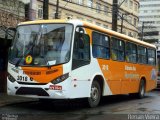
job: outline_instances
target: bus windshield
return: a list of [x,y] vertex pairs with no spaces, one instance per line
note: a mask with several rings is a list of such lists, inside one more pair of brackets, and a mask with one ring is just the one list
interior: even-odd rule
[[38,66],[42,66],[55,65],[65,63],[69,61],[70,57],[71,40],[73,27],[71,24],[38,24],[34,25],[23,25],[18,27],[17,30],[10,52],[9,57],[9,62],[18,66],[18,65],[22,66],[25,65]]

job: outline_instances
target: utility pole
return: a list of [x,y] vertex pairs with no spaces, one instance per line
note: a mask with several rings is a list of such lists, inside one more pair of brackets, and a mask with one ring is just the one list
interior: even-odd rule
[[121,34],[123,31],[123,25],[124,15],[126,15],[122,13],[121,22]]
[[143,42],[144,30],[144,23],[146,22],[142,22],[142,28],[141,39]]
[[58,16],[59,6],[59,0],[57,0],[56,7],[55,19],[59,19],[58,18],[59,14]]
[[[29,17],[28,20],[35,20],[36,19],[36,6],[37,4],[36,4],[37,2],[36,2],[37,0],[30,0],[30,3],[28,3],[29,5],[28,8],[26,8],[26,15],[28,14],[28,17]],[[28,9],[28,10],[27,10]]]
[[130,13],[122,13],[121,20],[121,34],[123,31],[123,26],[124,16],[127,15],[125,16],[129,15],[133,15]]
[[49,0],[43,0],[43,19],[48,19],[48,10],[49,4]]
[[112,30],[117,31],[117,23],[118,9],[118,0],[113,0],[112,13]]

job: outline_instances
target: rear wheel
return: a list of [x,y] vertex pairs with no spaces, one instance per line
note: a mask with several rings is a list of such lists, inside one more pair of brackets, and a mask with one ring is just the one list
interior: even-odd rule
[[139,88],[139,92],[137,93],[137,97],[141,99],[142,98],[145,96],[145,81],[143,80],[141,80]]
[[93,81],[91,88],[91,89],[90,97],[88,99],[88,103],[90,107],[94,107],[98,106],[99,102],[100,104],[101,94],[101,90],[100,85],[97,81]]
[[137,98],[141,99],[142,98],[145,96],[145,81],[143,80],[141,80],[139,85],[139,89],[138,93],[132,93],[128,94],[131,96],[129,97]]

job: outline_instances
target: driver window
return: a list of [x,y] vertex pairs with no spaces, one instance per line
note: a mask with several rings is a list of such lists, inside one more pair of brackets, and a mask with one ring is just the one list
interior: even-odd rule
[[89,45],[90,41],[89,36],[88,34],[85,34],[85,32],[84,28],[80,27],[77,27],[75,34],[74,42],[73,57],[73,61],[72,65],[73,63],[72,68],[74,69],[85,65],[90,63],[90,43]]
[[79,28],[79,26],[76,30],[75,35],[74,44],[73,59],[88,60],[89,60],[90,57],[88,56],[90,56],[89,37],[88,35],[84,33],[84,29],[83,28]]

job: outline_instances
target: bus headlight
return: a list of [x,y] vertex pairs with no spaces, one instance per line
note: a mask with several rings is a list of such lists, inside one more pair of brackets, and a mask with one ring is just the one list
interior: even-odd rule
[[63,75],[58,77],[50,82],[53,84],[57,84],[64,81],[65,80],[69,77],[69,73],[67,73]]
[[12,75],[8,73],[8,78],[11,82],[15,82],[16,80]]

